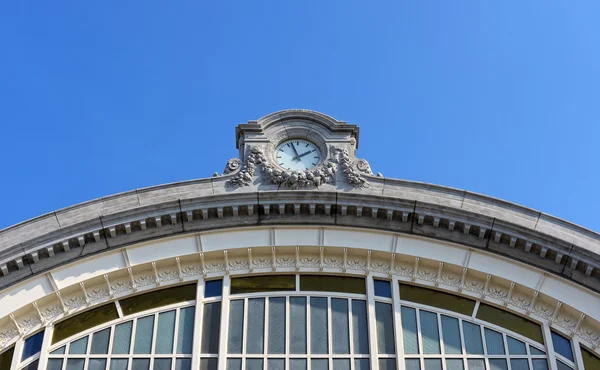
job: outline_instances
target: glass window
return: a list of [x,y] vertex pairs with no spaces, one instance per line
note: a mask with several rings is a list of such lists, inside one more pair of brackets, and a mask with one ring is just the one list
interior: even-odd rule
[[231,279],[231,294],[236,294],[281,291],[296,291],[296,275],[273,275],[271,276],[259,276],[239,277]]
[[307,318],[307,299],[304,297],[289,297],[290,305],[290,354],[306,354],[307,350]]
[[557,361],[557,369],[560,370],[574,370],[569,366],[560,361]]
[[553,331],[552,330],[551,335],[555,352],[559,354],[572,361],[574,360],[573,357],[571,342],[569,339]]
[[543,344],[543,338],[541,326],[527,319],[500,309],[481,303],[477,313],[477,318],[491,323],[529,338]]
[[437,314],[421,310],[419,313],[420,319],[421,333],[423,345],[423,354],[441,354],[440,346],[438,324],[437,318]]
[[94,333],[92,339],[92,344],[90,354],[107,354],[108,352],[109,342],[111,330],[108,328],[101,331]]
[[[45,370],[62,370],[63,364],[63,359],[49,359],[47,365],[47,369]],[[2,369],[10,369],[10,364],[8,364],[8,367],[0,367]]]
[[244,300],[243,299],[239,300],[234,300],[230,301],[230,309],[228,341],[228,354],[241,354],[242,352],[243,329],[244,313]]
[[370,364],[369,359],[355,359],[354,362],[354,370],[370,370]]
[[44,331],[42,331],[26,339],[23,346],[22,357],[22,361],[27,359],[35,355],[40,352],[44,335]]
[[369,354],[369,348],[367,322],[366,302],[361,300],[352,300],[352,316],[353,338],[353,345],[355,354]]
[[[36,360],[21,368],[21,370],[38,370],[39,360]],[[67,366],[67,370],[71,370],[72,369]],[[79,369],[77,368],[72,368],[75,369]]]
[[395,354],[394,330],[393,321],[393,314],[392,305],[390,304],[379,302],[375,303],[377,333],[378,353],[383,354]]
[[114,303],[110,303],[74,316],[58,323],[55,326],[52,341],[53,344],[99,325],[118,319],[118,314]]
[[300,275],[300,291],[322,291],[361,294],[366,294],[365,279],[363,278],[349,277],[318,275]]
[[403,284],[400,284],[400,298],[401,300],[413,302],[429,306],[443,309],[463,314],[464,315],[471,316],[475,306],[475,301],[454,295],[430,289]]
[[485,364],[485,360],[481,359],[469,359],[467,360],[468,370],[486,370]]
[[465,343],[466,350],[467,354],[483,354],[483,347],[480,326],[472,323],[463,321],[463,328]]
[[87,352],[88,340],[88,336],[81,338],[70,343],[69,346],[69,354],[86,354]]
[[391,286],[391,285],[390,281],[380,280],[375,279],[374,282],[374,290],[375,296],[385,297],[390,298],[392,297]]
[[534,359],[532,360],[533,370],[548,370],[548,364],[546,359]]
[[158,319],[158,323],[156,336],[155,351],[156,354],[169,354],[173,353],[174,344],[175,328],[176,310],[170,310],[172,311],[163,312],[159,314]]
[[248,300],[248,312],[246,349],[246,353],[251,354],[264,354],[264,328],[265,306],[265,298],[253,298]]
[[220,327],[221,307],[221,302],[216,302],[210,303],[204,305],[203,315],[201,347],[201,353],[208,354],[217,354],[218,352]]
[[333,362],[333,370],[350,370],[350,360],[348,359],[334,359]]
[[406,370],[420,370],[420,360],[418,359],[406,359],[405,362],[405,366]]
[[115,329],[115,333],[113,341],[113,345],[112,354],[128,354],[130,350],[130,347],[132,331],[133,322],[130,321],[125,323],[117,325]]
[[267,362],[267,369],[270,370],[285,370],[285,359],[269,359]]
[[311,353],[316,354],[328,354],[328,321],[327,298],[315,297],[311,297],[310,301],[311,335]]
[[90,360],[89,358],[88,370],[104,370],[106,369],[107,359],[103,359],[97,358],[96,359],[92,358]]
[[151,352],[153,335],[154,325],[154,315],[148,316],[138,319],[136,328],[134,348],[134,354],[150,354]]
[[194,327],[195,321],[195,307],[187,307],[180,310],[179,324],[177,344],[177,354],[192,354],[193,340]]
[[246,370],[263,370],[263,360],[261,359],[247,359],[246,362]]
[[425,370],[442,370],[442,364],[441,359],[426,359],[425,358],[424,363]]
[[[406,354],[419,354],[419,349],[417,332],[416,311],[414,308],[406,307],[401,307],[401,317],[403,333],[404,346],[404,350]],[[408,361],[407,366],[408,368]]]
[[444,349],[446,354],[462,354],[462,346],[460,336],[460,332],[459,323],[458,319],[442,315],[441,318],[443,336],[444,344]]
[[495,331],[486,328],[485,331],[486,343],[486,347],[488,355],[501,355],[505,354],[505,350],[504,346],[503,335]]
[[507,363],[505,359],[489,359],[490,369],[491,370],[508,370]]
[[513,355],[525,355],[527,354],[526,347],[524,343],[511,337],[507,337],[508,349],[510,354]]
[[11,347],[11,348],[4,352],[5,353],[0,354],[0,369],[10,369],[14,353],[14,347]]
[[196,284],[190,284],[164,289],[143,294],[118,301],[125,316],[176,303],[190,301],[194,301],[196,298]]
[[511,366],[511,370],[529,370],[529,366],[528,361],[527,359],[511,359],[510,362]]
[[380,358],[379,361],[379,369],[382,370],[396,370],[396,359],[392,358]]
[[284,354],[286,346],[286,338],[285,334],[286,330],[286,299],[283,297],[271,297],[269,300],[269,311],[268,326],[269,330],[268,337],[268,354]]
[[596,356],[595,354],[583,347],[581,347],[584,366],[586,370],[591,369],[600,369],[600,357]]
[[289,363],[290,370],[306,370],[307,366],[307,362],[306,359],[291,359],[290,358]]
[[212,280],[208,281],[205,281],[204,296],[205,298],[216,297],[220,297],[222,294],[222,280]]
[[446,370],[464,370],[464,364],[462,359],[446,359]]
[[[332,338],[335,338],[332,342],[334,354],[350,354],[349,331],[348,299],[340,299],[332,298],[331,301]],[[351,367],[348,361],[348,369]],[[334,364],[334,370],[336,367]]]

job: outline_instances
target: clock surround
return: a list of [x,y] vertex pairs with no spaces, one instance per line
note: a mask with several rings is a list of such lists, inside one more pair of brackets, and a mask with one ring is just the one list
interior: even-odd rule
[[273,161],[275,164],[285,170],[298,171],[312,170],[322,162],[322,152],[318,145],[308,140],[301,138],[297,138],[284,141],[277,145],[272,153]]

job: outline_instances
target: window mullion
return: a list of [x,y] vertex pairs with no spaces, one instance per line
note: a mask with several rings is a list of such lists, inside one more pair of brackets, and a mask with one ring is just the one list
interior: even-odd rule
[[546,351],[548,359],[549,367],[550,370],[558,370],[558,367],[556,357],[554,350],[551,332],[550,328],[548,323],[543,323],[542,325],[545,347],[546,345]]
[[369,273],[366,278],[367,292],[367,306],[368,328],[369,349],[370,355],[370,370],[376,370],[379,368],[378,363],[377,330],[375,307],[374,284],[373,277],[371,273]]
[[572,341],[572,345],[573,349],[576,368],[581,370],[585,369],[582,356],[581,345],[578,338],[575,336],[573,336]]
[[218,370],[226,370],[227,360],[227,347],[229,320],[229,297],[231,282],[230,276],[228,275],[223,276],[222,285],[221,308],[221,313],[220,317],[221,321],[220,326],[219,345],[218,352],[219,353],[218,360]]
[[11,366],[11,370],[17,370],[19,364],[20,364],[21,360],[24,342],[24,337],[20,337],[16,342],[15,344]]
[[397,370],[405,370],[403,339],[401,316],[400,290],[398,278],[394,278],[391,283],[392,285],[392,299],[393,311],[394,317],[393,317],[395,340],[396,359],[397,365]]
[[40,355],[38,368],[43,369],[47,368],[48,355],[49,353],[48,349],[50,348],[54,329],[53,325],[48,325],[45,329],[44,335],[42,343]]
[[203,308],[204,308],[203,302],[204,296],[205,287],[205,283],[204,279],[199,279],[197,283],[197,287],[196,302],[194,323],[193,340],[193,345],[191,365],[191,369],[196,370],[200,368],[200,364],[202,329]]

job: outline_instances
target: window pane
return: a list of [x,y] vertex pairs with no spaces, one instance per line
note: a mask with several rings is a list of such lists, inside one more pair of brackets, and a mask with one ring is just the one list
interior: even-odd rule
[[267,370],[285,370],[285,359],[269,359],[267,362]]
[[246,362],[246,369],[244,370],[262,370],[263,368],[263,360],[261,359],[247,359]]
[[355,359],[354,362],[354,370],[370,370],[370,364],[369,359]]
[[26,339],[23,346],[22,355],[22,361],[27,359],[35,355],[40,352],[44,335],[44,331],[42,331]]
[[214,297],[218,297],[222,295],[222,280],[213,280],[205,282],[204,297],[207,298]]
[[420,360],[416,359],[407,359],[405,360],[406,370],[420,370]]
[[585,369],[600,369],[600,358],[595,355],[591,352],[589,351],[585,348],[581,347],[583,362],[585,366]]
[[177,354],[191,354],[193,346],[193,337],[195,321],[195,307],[189,307],[180,309],[179,323],[177,345]]
[[236,294],[281,291],[296,291],[296,275],[274,275],[272,276],[263,276],[241,277],[231,279],[231,294]]
[[111,359],[110,366],[110,370],[127,370],[128,368],[128,360],[126,359]]
[[396,359],[392,358],[380,358],[378,362],[379,364],[379,370],[396,370]]
[[462,359],[446,359],[446,370],[464,370],[464,364]]
[[289,370],[306,370],[307,366],[307,360],[305,359],[290,359],[289,362]]
[[130,321],[125,323],[117,325],[115,331],[113,342],[112,354],[129,354],[131,337],[132,329],[132,321]]
[[484,304],[480,304],[477,314],[477,318],[497,325],[522,335],[540,343],[544,343],[542,333],[541,326],[529,320],[503,310]]
[[[67,362],[66,366],[66,370],[82,370],[84,369],[85,359],[68,359]],[[34,368],[37,369],[37,366]]]
[[442,315],[441,318],[443,337],[444,345],[444,349],[446,354],[462,354],[462,348],[460,336],[459,322],[457,319]]
[[400,284],[400,296],[401,300],[418,303],[429,306],[440,308],[470,316],[472,315],[475,305],[475,301],[451,294],[445,293],[430,289],[403,284]]
[[534,359],[532,360],[533,370],[548,370],[548,366],[547,361],[546,359]]
[[286,345],[285,341],[286,319],[286,299],[282,297],[275,298],[269,298],[269,317],[268,326],[269,330],[268,337],[268,354],[284,354]]
[[306,348],[307,350],[306,341],[306,298],[302,297],[289,297],[290,305],[290,353],[295,354],[306,354]]
[[490,370],[507,370],[507,364],[505,359],[490,359],[489,362],[490,366]]
[[205,358],[200,360],[200,370],[217,370],[218,362],[219,361],[215,358]]
[[[51,352],[50,354],[53,355],[65,354],[66,345],[61,347]],[[2,362],[0,359],[0,364],[2,364]],[[2,368],[1,365],[0,368]],[[1,359],[1,355],[0,357]]]
[[391,285],[390,281],[378,280],[374,279],[374,292],[375,296],[377,296],[391,298]]
[[442,370],[442,363],[441,359],[425,359],[424,362],[425,370]]
[[355,354],[369,354],[369,348],[367,324],[366,302],[362,300],[352,300],[352,316],[353,338],[353,345]]
[[532,346],[529,346],[531,355],[545,355],[545,352],[542,351]]
[[201,353],[212,354],[218,354],[221,307],[221,302],[215,302],[213,303],[209,303],[204,305],[203,315],[201,349]]
[[512,359],[510,360],[511,366],[511,370],[529,370],[529,364],[527,359]]
[[383,354],[395,354],[395,348],[393,326],[393,321],[392,308],[391,304],[376,302],[375,307],[376,315],[377,333],[378,353]]
[[557,361],[557,369],[560,370],[574,370],[569,366],[568,366],[562,362],[561,361]]
[[175,330],[175,322],[176,310],[171,311],[163,312],[159,314],[158,319],[158,324],[156,336],[155,353],[158,354],[173,354],[173,345]]
[[439,336],[437,316],[435,313],[420,310],[420,317],[421,333],[423,344],[423,354],[437,354],[441,353],[439,340]]
[[[333,351],[334,354],[350,354],[349,333],[348,299],[338,299],[332,298],[331,301],[332,339]],[[335,370],[335,363],[334,365],[334,370]],[[349,369],[349,362],[348,367]]]
[[311,297],[310,301],[311,323],[311,352],[314,354],[328,354],[328,328],[327,305],[327,299],[325,298]]
[[125,316],[168,305],[188,301],[194,301],[196,298],[196,284],[185,285],[169,288],[143,294],[118,301]]
[[133,359],[132,364],[132,370],[149,370],[150,363],[150,359]]
[[243,329],[244,311],[244,300],[234,300],[230,302],[229,332],[228,341],[228,353],[233,354],[241,354],[242,352]]
[[93,358],[89,360],[88,369],[89,370],[106,370],[107,359],[93,359]]
[[350,370],[350,360],[348,359],[334,359],[333,362],[333,370]]
[[485,328],[486,346],[488,355],[500,355],[505,354],[505,352],[502,334],[492,330]]
[[348,277],[313,275],[300,275],[300,291],[322,291],[361,294],[366,294],[365,279],[363,278]]
[[527,354],[526,349],[526,347],[524,343],[511,337],[507,337],[507,341],[509,353],[512,355],[525,355]]
[[191,359],[185,358],[181,359],[177,359],[176,362],[175,366],[175,370],[191,370]]
[[[46,370],[62,370],[63,360],[64,359],[49,359],[48,362],[48,366]],[[10,369],[10,364],[8,364],[8,367],[4,367],[0,366],[1,369]],[[0,365],[7,366],[4,364],[0,364]]]
[[79,333],[108,322],[119,318],[114,302],[100,307],[87,311],[55,324],[52,342],[54,344]]
[[112,329],[108,328],[101,331],[94,333],[92,337],[91,354],[107,354],[108,352],[109,342],[111,330]]
[[463,321],[463,328],[466,350],[467,354],[483,354],[483,348],[480,327],[477,325],[467,322]]
[[[153,336],[154,322],[154,315],[148,316],[138,319],[136,324],[136,328],[134,348],[134,354],[150,354]],[[134,360],[133,366],[136,366]]]
[[551,332],[551,335],[555,352],[559,354],[572,361],[573,361],[573,354],[571,345],[571,341],[565,337],[555,332]]
[[253,298],[248,300],[247,336],[246,345],[246,353],[251,354],[264,354],[264,331],[265,309],[265,298]]
[[242,359],[234,358],[236,359],[228,359],[227,362],[227,370],[241,370],[242,366]]
[[[21,368],[20,370],[38,370],[39,362],[39,360],[36,360]],[[67,369],[69,369],[68,366]]]
[[[404,350],[406,354],[418,354],[419,352],[417,332],[416,311],[415,308],[403,307],[401,309],[401,314],[403,334],[404,346]],[[407,364],[408,367],[408,361]]]
[[78,340],[71,342],[69,346],[69,354],[86,354],[87,352],[88,337],[87,336]]
[[312,359],[311,362],[311,369],[314,370],[328,370],[328,360],[324,359]]
[[485,361],[482,359],[468,359],[467,362],[468,370],[486,370],[485,365]]
[[171,359],[155,359],[154,361],[153,370],[171,370]]

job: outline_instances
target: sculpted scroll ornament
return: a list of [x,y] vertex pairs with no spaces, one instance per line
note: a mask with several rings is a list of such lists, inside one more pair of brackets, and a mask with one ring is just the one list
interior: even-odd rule
[[294,189],[313,187],[318,187],[323,184],[331,183],[335,183],[335,175],[340,167],[348,184],[358,188],[368,187],[368,183],[362,176],[361,172],[367,174],[372,174],[370,167],[366,161],[360,160],[353,164],[346,149],[341,149],[330,146],[331,158],[319,166],[311,170],[297,171],[284,170],[269,163],[267,161],[262,151],[257,147],[252,148],[245,163],[242,166],[240,159],[232,159],[228,161],[223,176],[239,170],[235,177],[226,182],[226,186],[235,188],[251,185],[253,179],[255,175],[257,166],[261,165],[261,174],[265,182]]

